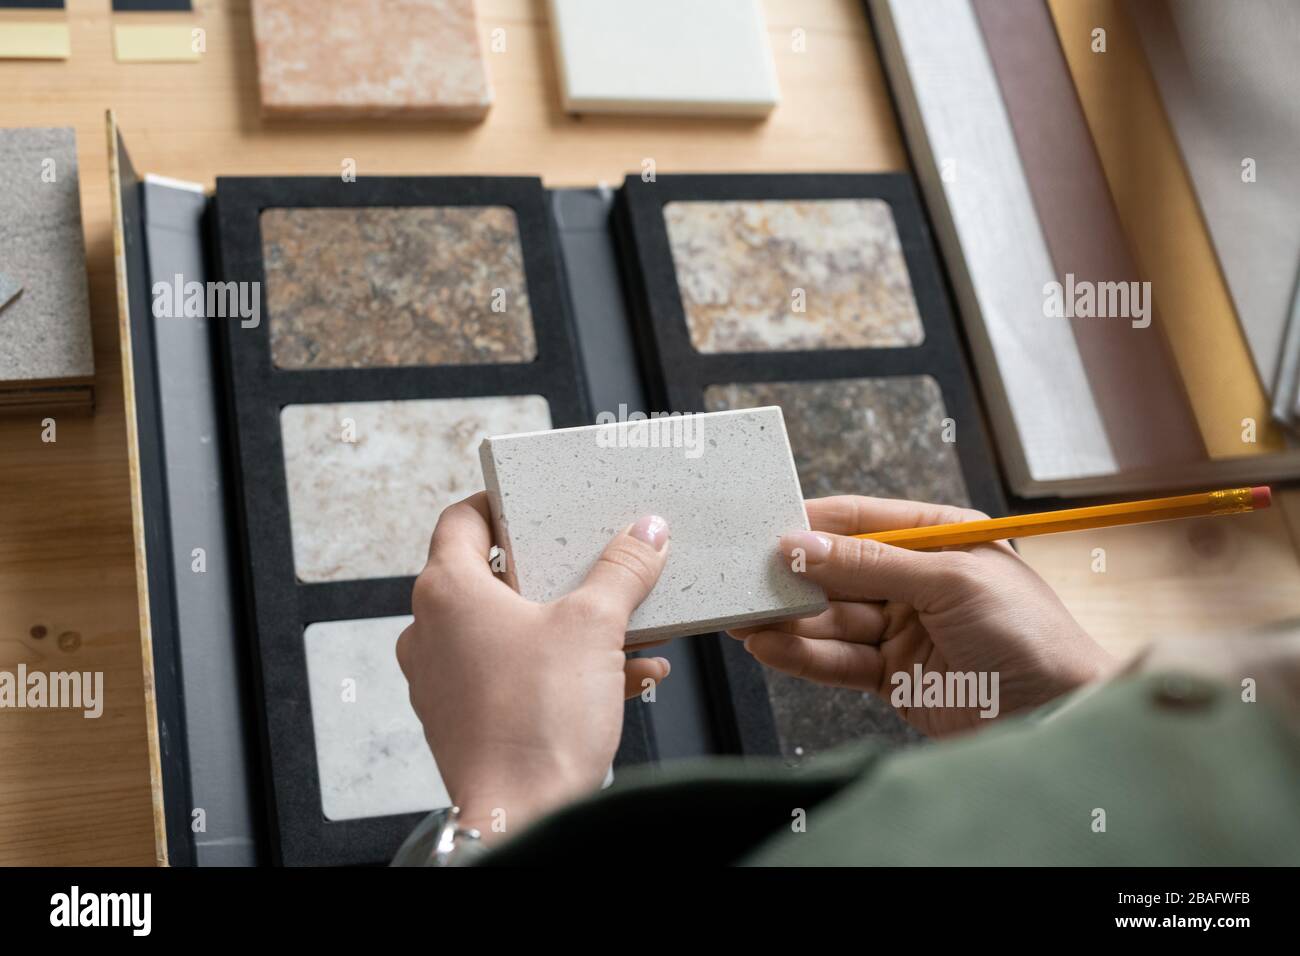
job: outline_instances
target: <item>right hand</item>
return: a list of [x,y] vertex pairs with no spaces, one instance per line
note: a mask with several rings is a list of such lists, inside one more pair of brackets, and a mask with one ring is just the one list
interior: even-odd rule
[[[732,631],[758,661],[775,669],[827,685],[849,687],[890,699],[894,675],[904,671],[910,679],[918,662],[924,672],[997,672],[999,716],[1036,707],[1085,683],[1105,676],[1115,665],[1112,659],[1075,621],[1053,590],[1004,541],[936,552],[912,551],[846,535],[987,518],[977,511],[907,501],[839,495],[806,502],[812,531],[787,534],[780,545],[789,560],[801,549],[808,576],[825,589],[832,605],[816,617]],[[899,715],[925,734],[937,736],[981,725],[979,706],[934,708],[900,706]]]

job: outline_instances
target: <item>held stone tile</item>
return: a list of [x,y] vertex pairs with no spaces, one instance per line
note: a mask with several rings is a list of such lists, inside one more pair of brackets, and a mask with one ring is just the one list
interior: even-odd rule
[[475,449],[491,433],[550,428],[549,405],[540,395],[477,398],[290,405],[281,410],[281,423],[295,572],[304,583],[416,575],[424,565],[431,533],[442,509],[483,487]]
[[347,118],[351,117],[482,118],[492,103],[492,94],[480,43],[473,0],[357,0],[323,3],[318,0],[254,0],[252,13],[263,115],[279,117]]
[[[808,498],[845,494],[914,499],[969,507],[969,499],[953,444],[942,442],[942,424],[947,415],[937,383],[927,375],[890,378],[720,385],[706,389],[705,406],[711,409],[780,405],[784,410],[797,468]],[[885,700],[850,689],[825,687],[765,668],[769,694],[783,754],[796,762],[852,740],[875,736],[899,743],[917,740],[922,736],[899,718]]]
[[23,290],[0,314],[0,383],[90,381],[94,373],[85,252],[81,220],[76,142],[72,128],[26,128],[0,130],[0,269]]
[[334,821],[426,811],[449,805],[449,797],[408,696],[408,686],[394,655],[397,636],[413,620],[412,616],[323,622],[309,625],[304,632],[310,699],[323,814]]
[[781,533],[808,528],[780,409],[766,409],[680,417],[649,422],[625,422],[490,438],[482,443],[481,458],[499,542],[507,552],[507,579],[529,600],[548,601],[569,592],[579,584],[612,537],[644,514],[660,514],[671,524],[671,550],[666,569],[653,592],[631,617],[628,644],[713,631],[724,627],[817,614],[826,604],[821,589],[789,569],[777,547]]
[[509,207],[382,207],[374,208],[270,208],[260,216],[273,363],[282,368],[353,368],[456,364],[526,363],[536,358],[536,346],[516,215]]
[[692,344],[701,353],[804,350],[916,346],[925,336],[891,209],[880,199],[838,199],[834,200],[690,201],[667,203],[664,214],[678,284]]

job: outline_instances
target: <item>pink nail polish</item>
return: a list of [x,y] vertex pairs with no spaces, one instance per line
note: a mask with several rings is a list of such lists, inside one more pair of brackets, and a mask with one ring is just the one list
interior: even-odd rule
[[789,557],[797,557],[796,551],[801,552],[808,564],[819,564],[824,562],[829,558],[831,551],[831,541],[826,535],[809,531],[801,531],[784,535],[781,540],[782,551]]
[[657,551],[661,551],[669,538],[669,530],[667,520],[657,515],[649,515],[643,517],[633,524],[629,530],[631,536],[650,545]]

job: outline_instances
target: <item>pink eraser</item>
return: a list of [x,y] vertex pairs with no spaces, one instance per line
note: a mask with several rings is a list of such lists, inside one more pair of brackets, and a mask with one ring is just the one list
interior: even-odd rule
[[1271,504],[1271,489],[1267,486],[1258,486],[1251,488],[1252,507],[1257,510],[1269,507]]

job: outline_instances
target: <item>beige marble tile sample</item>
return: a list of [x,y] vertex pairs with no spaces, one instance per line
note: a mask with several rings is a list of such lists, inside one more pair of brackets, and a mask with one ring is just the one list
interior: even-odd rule
[[692,344],[701,353],[807,350],[916,346],[925,336],[889,204],[877,199],[837,199],[833,200],[691,201],[667,203],[664,213],[675,271]]
[[473,0],[262,0],[253,0],[252,14],[263,115],[336,119],[353,117],[482,118],[491,105],[492,96],[479,37]]
[[412,616],[322,622],[309,625],[304,632],[311,711],[324,817],[334,821],[427,811],[449,805],[448,794],[409,698],[408,686],[395,657],[396,638],[413,620]]
[[549,405],[540,395],[293,405],[280,412],[295,570],[304,583],[415,575],[424,567],[430,535],[440,513],[448,505],[483,488],[477,448],[482,439],[493,434],[550,429]]
[[260,216],[272,356],[275,366],[294,369],[389,367],[420,365],[526,363],[536,358],[536,344],[516,216],[510,207],[270,208]]

